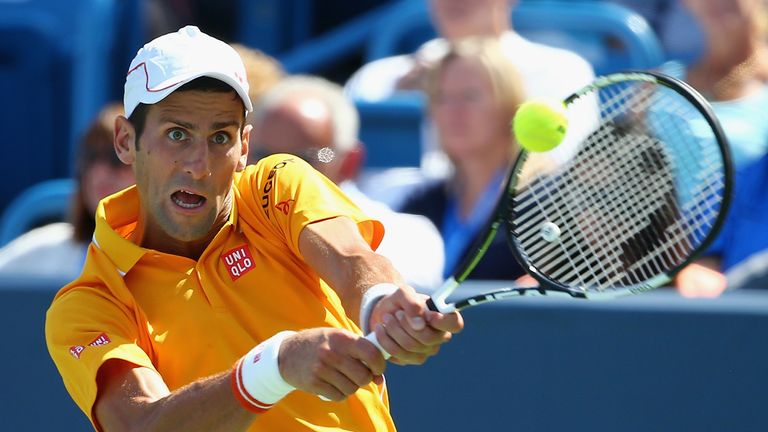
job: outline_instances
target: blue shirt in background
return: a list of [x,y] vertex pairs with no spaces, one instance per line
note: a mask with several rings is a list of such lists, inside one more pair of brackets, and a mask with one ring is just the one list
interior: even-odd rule
[[732,203],[721,231],[719,235],[706,253],[721,258],[721,270],[725,272],[755,254],[768,249],[768,156],[764,156],[742,168],[737,168],[735,179]]

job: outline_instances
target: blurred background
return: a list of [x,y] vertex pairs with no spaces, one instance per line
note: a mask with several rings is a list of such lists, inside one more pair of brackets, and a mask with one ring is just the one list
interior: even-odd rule
[[[85,166],[100,155],[84,152],[83,140],[105,106],[122,99],[123,80],[131,59],[146,41],[192,23],[204,32],[267,57],[282,75],[313,74],[342,86],[360,115],[359,139],[366,147],[358,182],[367,195],[396,209],[419,183],[446,176],[446,169],[431,158],[426,96],[420,91],[398,91],[374,96],[360,89],[360,71],[379,60],[412,55],[424,43],[439,35],[425,0],[0,0],[0,216],[0,248],[32,229],[71,218],[72,200],[90,175]],[[716,299],[688,299],[671,289],[601,305],[545,300],[512,302],[466,313],[467,330],[423,368],[391,367],[388,377],[394,419],[401,430],[516,430],[665,431],[669,430],[768,431],[768,343],[768,298],[763,290],[732,290]],[[711,37],[686,0],[517,0],[508,19],[513,29],[527,40],[574,52],[585,60],[597,75],[628,69],[691,68],[705,60]],[[43,332],[44,314],[56,291],[72,278],[67,273],[21,274],[0,271],[0,322],[5,330],[0,356],[6,377],[0,410],[0,430],[88,430],[90,425],[67,395],[45,348]],[[731,277],[748,286],[765,273],[761,268]],[[502,282],[469,282],[462,290],[482,290]],[[712,4],[763,4],[764,0],[713,0]],[[41,261],[57,259],[37,254],[24,258],[33,269]],[[768,233],[765,215],[759,214],[753,229]],[[758,64],[751,57],[739,63],[743,69]],[[720,19],[729,19],[728,8],[722,7]],[[758,105],[758,113],[768,113],[767,105]],[[768,136],[757,136],[764,145]]]

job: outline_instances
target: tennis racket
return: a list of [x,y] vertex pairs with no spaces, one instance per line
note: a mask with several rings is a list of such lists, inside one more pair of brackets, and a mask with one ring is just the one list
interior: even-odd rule
[[[446,313],[485,303],[514,297],[557,294],[582,299],[607,299],[645,292],[668,284],[678,272],[697,257],[713,240],[724,220],[730,200],[732,185],[732,169],[727,143],[720,125],[707,101],[685,82],[660,74],[649,72],[627,72],[602,76],[563,100],[568,118],[595,118],[582,136],[574,136],[569,128],[562,145],[572,146],[570,159],[555,166],[546,162],[551,152],[531,153],[521,150],[511,168],[493,217],[473,251],[450,278],[431,295],[428,304],[430,310]],[[499,230],[504,230],[513,255],[526,272],[538,282],[538,287],[511,286],[449,302],[449,297],[470,274],[481,259]],[[378,345],[374,334],[365,336]]]

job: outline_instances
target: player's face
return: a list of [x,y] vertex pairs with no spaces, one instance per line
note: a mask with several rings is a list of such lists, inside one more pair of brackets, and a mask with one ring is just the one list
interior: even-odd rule
[[142,205],[142,215],[145,219],[145,236],[154,236],[154,240],[167,238],[180,242],[191,242],[212,238],[228,218],[232,205],[232,185],[234,173],[244,168],[247,154],[247,142],[250,126],[243,128],[243,103],[235,94],[200,91],[174,92],[162,101],[149,107],[144,130],[138,142],[133,165]]
[[508,123],[503,109],[496,98],[490,78],[486,70],[476,60],[465,58],[455,58],[447,65],[439,78],[437,94],[431,104],[432,117],[435,122],[441,147],[452,160],[459,160],[484,155],[494,155],[508,151],[510,141]]

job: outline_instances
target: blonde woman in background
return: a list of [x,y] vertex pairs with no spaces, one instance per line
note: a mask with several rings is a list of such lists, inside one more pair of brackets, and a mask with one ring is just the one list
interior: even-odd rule
[[[445,261],[444,276],[450,275],[472,245],[491,216],[509,167],[519,151],[509,127],[510,121],[519,105],[524,101],[525,95],[520,75],[495,38],[467,38],[455,42],[447,54],[430,72],[427,78],[427,87],[429,116],[434,123],[440,147],[452,164],[452,173],[447,179],[423,186],[407,199],[402,211],[426,216],[438,227],[445,244]],[[504,234],[499,234],[491,245],[483,259],[470,277],[477,279],[515,279],[525,274],[517,264],[505,242]]]

